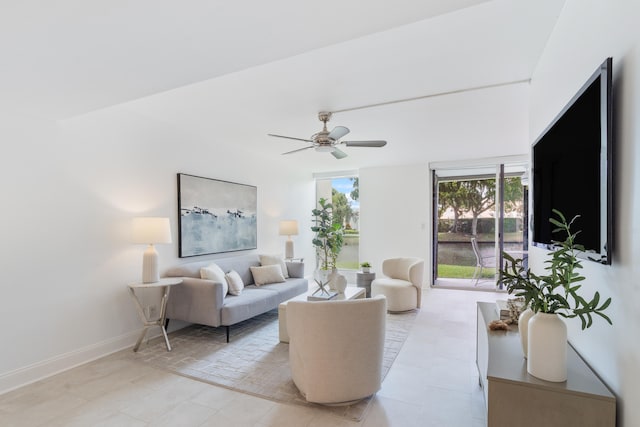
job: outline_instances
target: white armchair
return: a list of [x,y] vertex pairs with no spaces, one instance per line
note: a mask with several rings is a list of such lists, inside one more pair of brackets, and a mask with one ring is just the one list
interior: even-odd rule
[[374,394],[381,388],[382,368],[386,321],[386,298],[379,298],[320,302],[290,301],[287,306],[287,326],[290,340],[289,349],[290,367],[293,381],[307,401],[323,404],[348,404]]
[[384,295],[387,299],[387,307],[390,312],[398,312],[407,311],[420,308],[421,304],[422,288],[424,272],[424,260],[417,258],[392,258],[383,260],[382,269],[383,274],[388,277],[377,278],[371,282],[371,296]]

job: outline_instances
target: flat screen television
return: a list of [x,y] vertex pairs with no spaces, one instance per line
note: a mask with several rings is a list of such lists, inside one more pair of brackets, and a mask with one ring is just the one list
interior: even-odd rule
[[612,132],[612,58],[607,58],[533,144],[532,152],[532,245],[553,250],[553,241],[563,241],[565,236],[552,233],[554,227],[548,220],[553,216],[552,209],[557,209],[569,220],[576,215],[580,215],[572,227],[572,231],[580,231],[576,238],[576,243],[583,245],[586,250],[579,257],[610,265],[613,241],[612,208],[613,187],[612,170],[613,161],[612,156],[613,143]]

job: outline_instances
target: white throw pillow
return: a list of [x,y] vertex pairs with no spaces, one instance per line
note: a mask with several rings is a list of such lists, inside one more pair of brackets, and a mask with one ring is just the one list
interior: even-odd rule
[[274,265],[278,265],[281,267],[284,278],[289,278],[288,270],[285,262],[283,256],[279,255],[259,255],[261,265],[264,266]]
[[240,295],[244,288],[244,284],[241,277],[235,270],[231,270],[225,275],[229,288],[228,293],[232,295]]
[[258,266],[251,266],[250,269],[254,278],[254,282],[256,286],[273,283],[281,283],[285,281],[282,271],[281,267],[277,265]]
[[201,278],[214,281],[222,284],[223,288],[223,297],[227,295],[229,287],[224,272],[217,264],[213,263],[206,267],[201,268],[200,271]]

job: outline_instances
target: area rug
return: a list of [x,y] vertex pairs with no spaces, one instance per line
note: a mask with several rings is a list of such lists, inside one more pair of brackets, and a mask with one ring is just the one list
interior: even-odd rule
[[[317,408],[348,419],[358,421],[363,418],[372,398],[368,398],[349,406],[327,406],[308,403],[300,393],[291,378],[288,360],[288,344],[279,342],[278,331],[278,314],[276,309],[231,327],[230,343],[226,343],[225,327],[215,328],[199,325],[192,325],[169,334],[172,351],[167,353],[163,338],[156,338],[143,345],[137,353],[130,352],[127,356],[134,360],[197,380],[279,402]],[[416,316],[415,311],[401,314],[388,314],[382,375],[384,379],[407,337]]]

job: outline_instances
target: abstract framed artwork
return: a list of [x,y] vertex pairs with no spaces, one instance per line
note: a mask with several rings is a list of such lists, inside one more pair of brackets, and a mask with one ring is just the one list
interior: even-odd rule
[[248,185],[178,173],[177,175],[178,183],[179,258],[226,252],[257,249],[257,187]]

